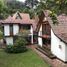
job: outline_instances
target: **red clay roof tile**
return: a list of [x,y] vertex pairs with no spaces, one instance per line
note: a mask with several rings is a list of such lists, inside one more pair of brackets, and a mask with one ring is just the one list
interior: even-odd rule
[[[46,17],[51,26],[52,29],[56,36],[58,37],[66,43],[67,43],[67,15],[63,14],[62,14],[58,16],[57,15],[57,19],[59,23],[57,24],[53,24],[53,23],[52,19],[48,16],[50,14],[47,14]],[[46,13],[45,12],[45,14],[46,14]]]

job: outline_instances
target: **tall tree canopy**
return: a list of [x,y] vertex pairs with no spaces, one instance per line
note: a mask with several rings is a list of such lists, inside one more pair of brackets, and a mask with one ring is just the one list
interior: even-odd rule
[[[39,2],[36,0],[26,0],[25,3],[22,3],[15,0],[11,2],[8,3],[7,6],[5,5],[4,0],[0,0],[0,19],[6,16],[8,16],[8,14],[11,14],[16,12],[17,11],[29,13],[31,16],[32,17],[36,15],[36,14],[39,15],[40,15],[42,11],[47,9],[48,10],[52,11],[53,14],[56,15],[63,13],[66,13],[67,15],[67,0],[40,0],[40,2]],[[35,8],[32,7],[36,6],[35,7]]]
[[37,5],[37,9],[38,7],[42,9],[41,10],[47,9],[52,11],[56,13],[57,14],[63,13],[67,13],[67,0],[41,0],[38,6]]
[[6,18],[5,17],[7,14],[6,15],[7,7],[4,0],[0,0],[0,19]]
[[38,0],[26,0],[25,3],[25,5],[31,8],[33,8],[38,4]]
[[63,14],[67,14],[67,0],[40,0],[40,1],[35,10],[36,14],[41,15],[42,11],[47,10],[51,11],[50,12],[50,16],[52,19],[54,24],[58,22],[57,19],[57,15],[65,13]]

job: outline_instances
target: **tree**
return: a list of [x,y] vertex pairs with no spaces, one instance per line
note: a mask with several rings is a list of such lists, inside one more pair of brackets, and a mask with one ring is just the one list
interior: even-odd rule
[[7,12],[11,15],[17,11],[27,13],[31,12],[30,11],[29,12],[30,8],[24,5],[26,4],[21,2],[14,0],[16,1],[10,1],[7,3],[8,9],[9,12]]
[[25,3],[25,5],[31,8],[33,8],[38,4],[38,0],[26,0]]
[[0,0],[0,19],[4,19],[7,15],[7,10],[8,12],[7,7],[4,0]]
[[37,6],[35,10],[35,11],[37,15],[41,15],[42,11],[47,10],[51,11],[50,12],[50,16],[52,19],[54,24],[58,22],[57,19],[57,15],[64,13],[67,14],[67,7],[66,9],[67,5],[67,0],[41,0]]
[[41,0],[40,3],[40,7],[41,5],[41,3],[45,5],[42,5],[43,8],[44,6],[46,10],[47,9],[51,11],[56,13],[57,14],[63,13],[67,13],[66,9],[67,10],[66,6],[67,8],[67,0]]

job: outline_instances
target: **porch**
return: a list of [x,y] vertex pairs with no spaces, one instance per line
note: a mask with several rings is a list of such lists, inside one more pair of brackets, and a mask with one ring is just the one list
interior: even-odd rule
[[51,35],[43,34],[45,35],[39,36],[38,37],[38,38],[42,39],[38,41],[42,43],[39,43],[36,49],[43,53],[44,54],[48,56],[48,57],[53,59],[55,57],[51,52]]
[[46,47],[50,49],[51,49],[51,36],[49,35],[43,34],[45,35],[40,36],[38,36],[42,38],[42,47]]
[[21,26],[20,24],[19,33],[22,34],[24,37],[25,35],[26,40],[30,43],[33,43],[33,31],[32,24],[22,24]]

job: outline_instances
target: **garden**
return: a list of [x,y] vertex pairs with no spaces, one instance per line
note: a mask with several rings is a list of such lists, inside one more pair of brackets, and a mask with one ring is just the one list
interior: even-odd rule
[[16,39],[13,45],[9,44],[10,45],[7,45],[5,49],[0,49],[0,67],[49,67],[49,64],[44,61],[41,57],[39,57],[37,53],[32,50],[32,49],[27,47],[27,43],[28,43],[26,39],[22,36],[18,36],[20,37],[16,37]]
[[35,53],[32,49],[27,49],[29,50],[23,53],[16,53],[18,54],[14,53],[16,54],[11,53],[11,54],[4,52],[4,50],[2,49],[0,49],[0,67],[49,67],[48,63],[47,63]]

